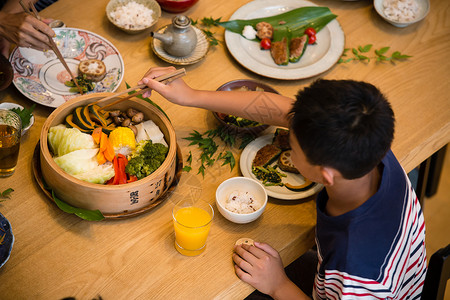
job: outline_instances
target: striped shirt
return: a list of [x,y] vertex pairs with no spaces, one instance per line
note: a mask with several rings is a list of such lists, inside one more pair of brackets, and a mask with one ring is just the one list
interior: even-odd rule
[[391,151],[382,160],[383,169],[381,183],[378,192],[358,208],[339,216],[333,217],[329,216],[324,213],[328,197],[325,190],[320,193],[317,200],[317,216],[316,241],[318,248],[318,273],[316,277],[313,295],[315,299],[420,299],[426,272],[425,227],[421,208],[415,193],[407,176]]

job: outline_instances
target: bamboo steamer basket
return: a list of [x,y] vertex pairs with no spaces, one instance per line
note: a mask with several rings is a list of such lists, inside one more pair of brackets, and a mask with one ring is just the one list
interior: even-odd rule
[[[44,181],[53,191],[58,198],[75,207],[91,210],[97,209],[106,214],[125,214],[140,210],[151,205],[166,192],[174,179],[176,167],[176,139],[175,130],[165,115],[151,104],[141,99],[134,97],[107,108],[107,110],[119,109],[123,110],[132,107],[144,113],[145,120],[152,120],[162,131],[169,148],[165,161],[155,172],[140,180],[131,183],[119,185],[103,185],[86,182],[78,179],[65,172],[54,162],[48,146],[48,132],[51,127],[64,123],[66,116],[79,106],[84,106],[112,94],[110,93],[97,93],[80,96],[67,102],[55,109],[44,123],[40,136],[40,152],[41,170]],[[109,103],[115,102],[119,98],[112,98]],[[105,106],[101,102],[98,106]]]

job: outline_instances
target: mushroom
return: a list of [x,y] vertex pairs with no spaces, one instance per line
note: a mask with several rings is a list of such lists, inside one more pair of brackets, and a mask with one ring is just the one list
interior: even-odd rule
[[120,114],[121,113],[120,110],[114,110],[109,112],[109,116],[114,117],[118,117]]
[[144,114],[141,112],[139,112],[135,114],[132,118],[132,122],[136,124],[137,124],[143,121],[144,119]]
[[130,116],[130,118],[137,114],[138,113],[140,112],[138,111],[133,108],[128,108],[126,113],[129,118]]
[[131,120],[130,118],[126,118],[121,124],[121,126],[126,127],[127,127],[131,124]]
[[124,120],[124,118],[123,117],[119,115],[120,116],[115,116],[113,119],[115,124],[118,125],[120,125]]
[[132,124],[128,125],[128,126],[133,132],[136,137],[137,134],[137,130],[136,126],[135,126]]

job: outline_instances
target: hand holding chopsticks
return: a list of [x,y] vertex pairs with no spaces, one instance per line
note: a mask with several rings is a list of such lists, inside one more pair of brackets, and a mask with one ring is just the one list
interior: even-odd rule
[[[142,94],[150,90],[150,88],[146,88],[146,85],[142,84],[130,88],[121,92],[116,93],[110,96],[98,100],[91,104],[97,104],[117,97],[139,89],[139,91],[128,96],[117,100],[102,107],[101,110],[103,110],[118,103],[128,99],[135,96]],[[163,83],[169,83],[174,80],[183,76],[187,74],[184,67],[173,72],[165,74],[155,78],[154,80]]]
[[[75,84],[80,94],[83,94],[83,91],[79,85],[75,77],[65,61],[57,46],[53,40],[52,37],[48,36],[48,39],[49,45],[63,65],[71,77]],[[23,0],[18,1],[26,13],[33,15],[36,19],[41,20],[41,19],[35,7],[34,6],[31,2],[27,2],[27,4],[24,3]]]

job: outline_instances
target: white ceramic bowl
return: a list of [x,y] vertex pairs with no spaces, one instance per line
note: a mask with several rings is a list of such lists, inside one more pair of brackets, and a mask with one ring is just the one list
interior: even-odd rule
[[[13,108],[20,108],[21,110],[25,108],[21,106],[21,105],[13,103],[6,102],[0,104],[0,109],[5,109],[9,110]],[[22,128],[22,130],[21,134],[22,136],[31,128],[35,121],[33,114],[28,125],[28,126],[24,128]]]
[[[156,24],[161,16],[161,8],[157,1],[153,0],[111,0],[106,7],[106,14],[109,21],[122,30],[126,32],[131,34],[135,34],[140,33],[149,29]],[[132,1],[143,5],[153,11],[152,16],[153,22],[148,24],[147,23],[145,28],[131,29],[120,25],[111,17],[110,13],[116,10],[118,7],[123,6]]]
[[422,20],[426,17],[429,12],[430,8],[430,4],[429,0],[412,0],[415,1],[418,5],[418,11],[417,16],[413,21],[407,22],[400,22],[392,19],[387,16],[384,12],[384,8],[383,4],[384,0],[374,0],[374,7],[377,12],[384,20],[397,27],[405,27],[412,24],[416,23]]
[[[255,220],[260,217],[264,210],[267,204],[268,198],[265,188],[258,182],[252,179],[245,177],[233,177],[222,182],[219,186],[216,191],[216,205],[220,213],[227,219],[235,223],[243,224],[251,222]],[[260,202],[261,206],[257,211],[251,213],[245,214],[240,214],[229,210],[225,208],[225,203],[229,196],[233,191],[248,192],[253,195],[255,200]]]

